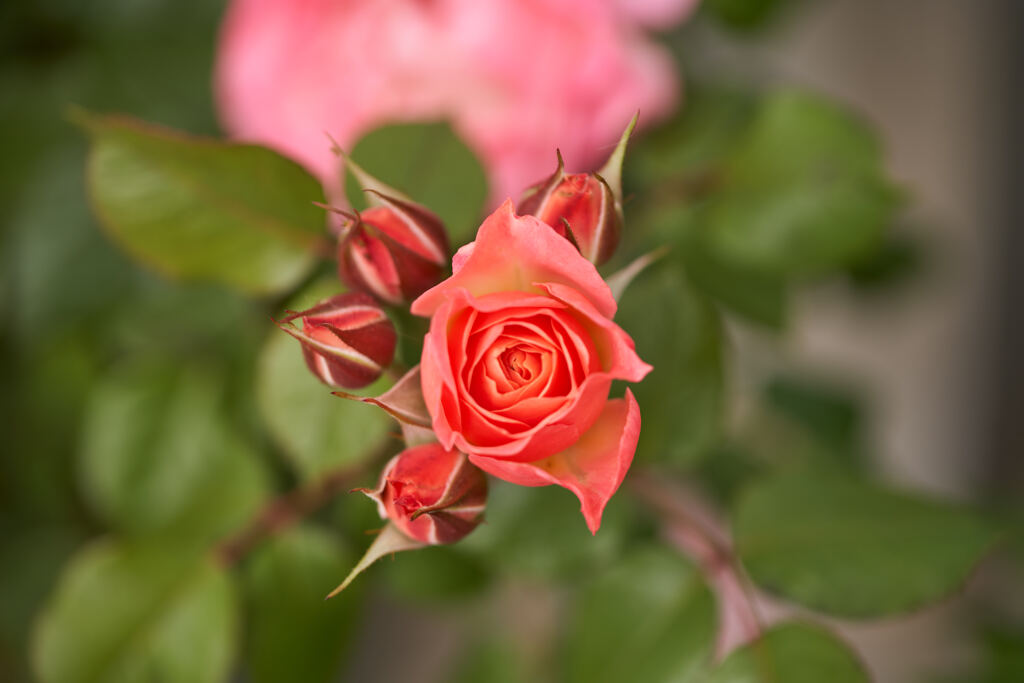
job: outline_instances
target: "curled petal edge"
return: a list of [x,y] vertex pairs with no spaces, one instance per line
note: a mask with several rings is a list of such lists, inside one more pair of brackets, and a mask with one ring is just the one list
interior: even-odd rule
[[597,420],[574,445],[559,453],[542,460],[527,463],[498,460],[492,458],[469,455],[470,461],[479,468],[505,481],[524,486],[544,486],[554,484],[572,491],[580,500],[582,514],[592,534],[597,534],[605,506],[620,486],[633,460],[640,431],[640,411],[632,393],[627,389],[625,397],[608,401]]

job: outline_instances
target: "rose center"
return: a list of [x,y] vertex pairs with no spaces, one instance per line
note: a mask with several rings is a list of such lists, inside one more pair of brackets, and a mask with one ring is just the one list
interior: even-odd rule
[[538,374],[540,367],[540,360],[536,352],[530,352],[519,346],[514,346],[506,349],[499,356],[501,368],[507,380],[517,386],[521,386],[529,382]]

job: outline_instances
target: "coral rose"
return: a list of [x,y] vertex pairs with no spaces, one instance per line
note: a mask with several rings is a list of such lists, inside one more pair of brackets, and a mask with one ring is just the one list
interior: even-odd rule
[[326,143],[325,130],[346,148],[374,127],[397,121],[448,119],[479,156],[489,171],[493,199],[515,196],[530,182],[546,173],[551,150],[558,146],[575,166],[586,167],[601,157],[635,111],[641,110],[647,124],[670,112],[679,98],[679,84],[668,52],[649,39],[639,25],[663,25],[684,15],[695,3],[690,0],[233,0],[226,15],[219,44],[215,80],[216,99],[225,130],[238,138],[270,145],[306,164],[328,183],[336,182],[337,164]]
[[516,217],[508,200],[480,226],[476,241],[460,249],[453,260],[453,276],[423,294],[412,305],[413,313],[433,318],[424,343],[421,366],[423,394],[436,436],[445,448],[466,452],[474,465],[502,479],[525,486],[560,485],[577,494],[589,529],[596,534],[604,507],[621,483],[634,455],[640,427],[639,407],[628,389],[623,399],[608,400],[612,380],[639,381],[652,369],[637,356],[631,338],[612,321],[617,307],[609,288],[591,263],[568,241],[533,216]]

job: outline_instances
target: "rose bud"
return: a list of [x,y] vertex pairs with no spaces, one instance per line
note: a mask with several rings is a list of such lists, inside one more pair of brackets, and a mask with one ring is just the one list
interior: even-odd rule
[[[350,292],[329,298],[304,311],[291,313],[279,323],[280,328],[300,341],[307,365],[314,375],[327,385],[354,389],[366,386],[376,380],[393,359],[397,338],[394,326],[379,305],[369,296],[360,292]],[[295,319],[302,319],[302,330],[297,329],[294,324]]]
[[407,449],[392,459],[384,468],[378,490],[358,489],[377,502],[382,518],[390,519],[407,537],[432,545],[453,543],[468,535],[481,521],[487,495],[487,479],[482,471],[470,463],[465,455],[455,450],[446,450],[437,442]]
[[619,243],[623,221],[621,194],[621,168],[627,142],[637,121],[635,116],[622,135],[618,144],[606,163],[598,172],[566,174],[561,153],[557,152],[557,168],[548,179],[529,188],[517,208],[518,215],[533,215],[573,242],[583,256],[596,265],[606,262],[614,253]]
[[392,305],[397,305],[411,300],[443,279],[449,262],[449,242],[444,226],[437,216],[419,204],[382,193],[368,190],[375,205],[360,214],[352,215],[341,236],[338,247],[338,266],[340,279],[352,288],[367,292]]
[[516,213],[535,216],[575,243],[584,257],[598,265],[608,260],[617,248],[621,232],[622,218],[617,210],[614,194],[606,181],[595,173],[565,174],[560,153],[557,168],[554,174],[543,183],[530,189],[531,194],[520,203]]

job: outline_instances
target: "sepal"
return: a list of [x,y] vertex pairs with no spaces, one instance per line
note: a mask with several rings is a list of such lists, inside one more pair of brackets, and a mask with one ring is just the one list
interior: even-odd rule
[[623,163],[628,142],[638,122],[639,112],[631,120],[623,132],[615,149],[602,167],[595,173],[605,181],[612,191],[614,197],[616,210],[621,216],[623,209],[621,176]]
[[472,464],[465,455],[457,451],[444,449],[440,444],[435,443],[409,448],[396,456],[385,466],[377,490],[358,489],[377,503],[379,512],[409,537],[426,544],[435,545],[456,542],[472,531],[481,522],[487,496],[487,479],[483,472]]
[[615,300],[619,301],[627,288],[638,275],[667,253],[669,247],[661,247],[638,257],[627,265],[606,278],[607,283]]
[[425,429],[429,429],[431,425],[431,419],[422,394],[420,369],[419,364],[410,370],[389,389],[378,396],[361,396],[341,391],[332,392],[336,396],[375,405],[383,409],[402,424]]
[[396,525],[388,523],[381,531],[356,565],[339,585],[326,596],[325,600],[334,597],[348,587],[355,578],[380,558],[398,552],[425,547],[425,544],[411,539],[397,529]]

